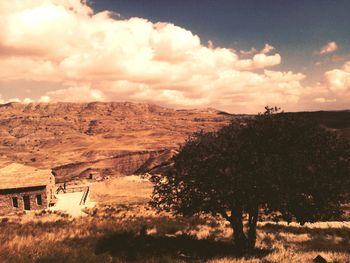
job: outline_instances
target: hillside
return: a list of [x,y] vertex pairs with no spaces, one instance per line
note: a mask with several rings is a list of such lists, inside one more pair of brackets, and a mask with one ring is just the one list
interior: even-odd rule
[[[101,177],[116,174],[129,174],[148,171],[158,167],[162,163],[169,159],[190,134],[200,130],[211,131],[216,130],[228,123],[233,119],[242,117],[211,109],[176,110],[143,103],[114,102],[108,103],[94,102],[92,103],[60,103],[46,104],[34,103],[28,104],[12,103],[0,105],[0,167],[13,162],[28,164],[36,167],[53,169],[58,182],[74,178]],[[305,112],[292,114],[302,114],[328,128],[337,130],[342,134],[350,138],[350,111],[338,112]]]
[[139,103],[106,103],[95,102],[91,103],[66,103],[44,104],[37,103],[25,104],[13,103],[0,105],[0,166],[13,162],[23,163],[42,168],[54,168],[59,178],[76,177],[80,174],[85,175],[90,172],[102,172],[104,175],[117,172],[124,173],[132,173],[145,166],[158,165],[157,159],[169,158],[172,149],[176,149],[191,134],[196,131],[203,130],[207,131],[215,130],[229,122],[232,116],[212,109],[196,110],[174,110],[154,105]]
[[302,112],[298,113],[305,117],[315,121],[319,123],[323,126],[330,129],[335,130],[337,130],[341,135],[350,140],[350,110],[345,110],[347,111],[326,111],[306,112]]

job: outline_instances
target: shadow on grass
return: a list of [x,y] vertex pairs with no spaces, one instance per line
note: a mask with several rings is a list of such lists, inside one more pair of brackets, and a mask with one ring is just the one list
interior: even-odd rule
[[293,243],[299,247],[303,251],[318,251],[341,252],[345,252],[350,253],[350,228],[346,227],[338,228],[311,228],[305,227],[285,226],[276,224],[266,224],[265,226],[261,226],[259,229],[265,232],[270,233],[282,233],[291,234],[298,235],[307,234],[309,238],[308,240],[292,241],[288,241],[286,237],[282,237],[281,234],[275,237],[280,239],[285,243]]
[[[233,244],[229,242],[216,241],[212,240],[198,240],[192,237],[184,235],[171,237],[161,236],[142,236],[127,232],[117,233],[99,240],[98,241],[95,248],[95,254],[110,253],[111,256],[128,261],[137,261],[141,259],[165,257],[182,260],[198,260],[202,261],[208,259],[220,257],[238,257],[239,254],[235,250]],[[253,257],[261,258],[265,256],[272,251],[264,250],[256,250],[248,256]]]

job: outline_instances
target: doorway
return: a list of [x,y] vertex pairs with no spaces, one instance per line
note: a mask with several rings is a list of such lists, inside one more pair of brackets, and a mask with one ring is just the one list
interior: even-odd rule
[[28,195],[24,196],[23,195],[24,209],[26,210],[30,210],[30,199]]

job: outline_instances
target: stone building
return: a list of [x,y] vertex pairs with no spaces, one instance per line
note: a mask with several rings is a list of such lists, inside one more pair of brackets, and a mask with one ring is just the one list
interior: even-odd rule
[[0,213],[2,214],[22,210],[29,210],[44,209],[54,204],[55,202],[54,190],[55,184],[55,179],[50,170],[42,170],[32,167],[15,163],[0,169]]

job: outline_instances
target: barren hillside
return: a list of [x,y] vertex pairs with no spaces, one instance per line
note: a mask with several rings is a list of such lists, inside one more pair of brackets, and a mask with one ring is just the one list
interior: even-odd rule
[[55,172],[63,177],[70,175],[74,177],[79,173],[87,173],[91,171],[103,171],[107,174],[111,172],[133,172],[142,167],[155,165],[159,164],[157,158],[163,159],[171,155],[169,151],[177,148],[191,134],[202,129],[207,131],[216,129],[229,122],[232,116],[212,109],[198,110],[174,110],[154,105],[134,103],[68,103],[40,104],[36,103],[26,104],[13,103],[0,105],[0,166],[13,162],[25,163],[38,167],[50,168],[57,167]]
[[[102,176],[119,173],[129,174],[151,170],[170,158],[178,147],[193,132],[201,130],[210,131],[215,130],[230,122],[230,120],[241,116],[218,111],[213,109],[194,110],[176,110],[143,103],[114,102],[108,103],[92,102],[94,103],[62,103],[46,104],[34,103],[28,104],[12,103],[0,105],[0,167],[13,162],[23,163],[42,168],[49,168],[53,169],[59,182],[73,178],[88,177],[92,174]],[[328,128],[340,130],[340,134],[350,136],[350,110],[340,112],[320,112],[298,113],[315,120]]]

